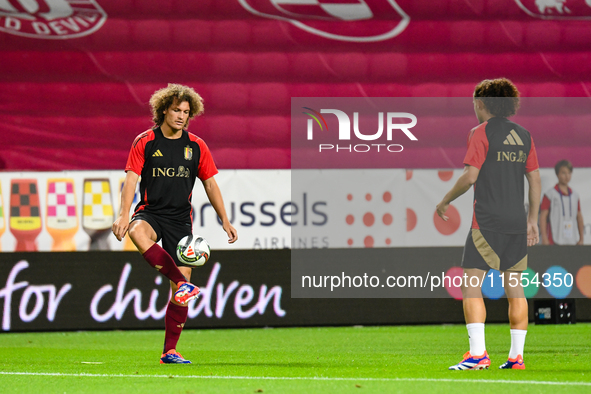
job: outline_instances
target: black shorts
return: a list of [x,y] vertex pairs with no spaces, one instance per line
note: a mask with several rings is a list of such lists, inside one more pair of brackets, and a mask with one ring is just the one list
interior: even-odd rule
[[141,211],[133,215],[131,222],[138,220],[146,221],[154,230],[157,236],[156,242],[162,240],[162,247],[174,260],[177,266],[183,266],[192,267],[188,265],[180,262],[176,254],[177,243],[184,237],[192,234],[192,228],[191,223],[172,221],[163,217],[149,213]]
[[462,261],[462,267],[467,269],[474,268],[485,270],[494,269],[502,271],[514,271],[519,272],[524,271],[527,267],[527,234],[505,234],[485,230],[471,229],[468,235],[465,246]]

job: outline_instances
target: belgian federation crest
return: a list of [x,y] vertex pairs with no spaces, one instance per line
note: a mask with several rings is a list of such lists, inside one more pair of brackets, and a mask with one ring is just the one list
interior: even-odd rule
[[190,146],[186,146],[184,149],[184,156],[185,160],[192,160],[193,156],[192,148]]
[[515,0],[518,6],[529,15],[535,17],[543,19],[578,19],[580,20],[591,19],[591,0]]
[[0,0],[0,31],[15,35],[34,38],[49,39],[65,39],[76,38],[88,35],[98,30],[107,19],[107,15],[95,0]]
[[255,15],[278,20],[286,21],[303,30],[315,35],[330,39],[354,42],[372,42],[385,40],[397,36],[409,25],[410,18],[394,0],[237,0],[245,9]]

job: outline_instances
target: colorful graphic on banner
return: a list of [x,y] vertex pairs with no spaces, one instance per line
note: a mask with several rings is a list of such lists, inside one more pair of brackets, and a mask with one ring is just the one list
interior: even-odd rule
[[114,219],[114,214],[109,179],[103,178],[99,179],[84,179],[84,186],[83,209],[83,220],[82,220],[84,231],[91,237],[90,250],[110,250],[108,238]]
[[405,171],[401,169],[375,169],[373,170],[326,170],[320,171],[292,170],[291,175],[292,208],[290,216],[291,223],[292,249],[325,248],[339,248],[352,247],[356,248],[375,247],[404,246],[406,227],[404,218],[405,212],[403,189],[399,185],[405,182]]
[[47,204],[46,229],[53,239],[52,251],[76,251],[76,246],[73,239],[78,230],[78,226],[77,207],[73,179],[48,179],[47,184]]
[[436,205],[440,200],[454,184],[463,172],[462,170],[406,170],[405,195],[407,214],[407,230],[405,242],[405,246],[421,246],[427,243],[432,246],[463,245],[469,230],[472,218],[473,191],[470,190],[450,204],[447,214],[449,221],[443,221],[436,213]]
[[36,239],[42,229],[37,183],[37,179],[11,179],[10,218],[10,229],[17,241],[15,251],[37,251]]

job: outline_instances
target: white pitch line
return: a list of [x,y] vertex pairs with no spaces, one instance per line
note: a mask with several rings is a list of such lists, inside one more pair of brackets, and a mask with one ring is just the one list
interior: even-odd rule
[[564,386],[591,386],[591,382],[563,381],[565,382],[553,381],[513,380],[471,379],[454,379],[444,378],[440,379],[430,378],[373,378],[361,377],[357,378],[351,377],[282,377],[264,376],[260,377],[254,376],[223,376],[191,375],[170,375],[110,374],[70,373],[14,372],[10,372],[0,371],[0,375],[50,376],[69,377],[106,377],[111,378],[115,377],[132,378],[172,378],[205,379],[249,380],[280,380],[325,381],[353,381],[388,382],[444,382],[477,383],[521,384],[547,385]]

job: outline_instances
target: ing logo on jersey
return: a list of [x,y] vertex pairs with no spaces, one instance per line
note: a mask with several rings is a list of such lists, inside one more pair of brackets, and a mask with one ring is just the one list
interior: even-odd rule
[[97,31],[107,19],[107,15],[95,0],[0,0],[0,31],[20,36],[45,39],[65,39],[81,37]]
[[504,151],[498,151],[497,154],[497,161],[501,162],[502,161],[522,163],[526,163],[527,161],[527,154],[521,150],[518,151],[520,152]]
[[531,16],[543,19],[578,19],[582,20],[587,19],[591,19],[591,0],[515,0],[518,6],[525,12]]
[[155,178],[160,177],[166,177],[171,178],[175,177],[188,178],[190,177],[190,169],[183,166],[179,166],[177,171],[175,168],[155,168],[157,167],[152,168],[153,172],[151,176]]
[[334,40],[357,42],[370,42],[386,40],[399,35],[409,24],[410,18],[394,0],[253,0],[237,0],[245,9],[255,15],[278,20],[286,21],[303,30],[315,35]]

